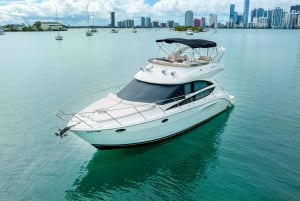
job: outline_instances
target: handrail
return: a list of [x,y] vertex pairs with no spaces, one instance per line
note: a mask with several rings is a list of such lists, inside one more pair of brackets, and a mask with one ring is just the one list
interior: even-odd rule
[[[193,103],[193,104],[197,101],[201,100],[205,101],[209,99],[214,99],[216,96],[216,91],[214,90],[207,96],[203,96],[199,99],[195,100],[191,98],[197,94],[201,94],[204,91],[214,88],[220,88],[219,92],[222,91],[224,95],[227,95],[226,91],[220,86],[218,85],[211,85],[198,91],[187,95],[183,95],[167,99],[154,102],[128,106],[128,107],[117,108],[113,109],[109,109],[101,111],[81,112],[76,113],[78,114],[70,113],[66,113],[59,109],[58,112],[61,112],[55,114],[58,118],[64,121],[66,121],[67,120],[63,117],[66,116],[71,116],[76,118],[81,122],[92,128],[96,128],[94,126],[88,123],[82,118],[79,117],[80,115],[85,114],[92,114],[97,113],[99,114],[104,113],[108,115],[109,117],[120,125],[122,125],[122,123],[115,117],[111,114],[108,112],[113,111],[128,109],[133,109],[137,112],[135,113],[138,114],[145,120],[149,119],[138,108],[139,107],[144,107],[148,106],[149,107],[145,110],[149,109],[154,108],[154,107],[158,109],[164,114],[166,114],[166,110],[171,107],[176,105],[182,109],[183,105],[179,105],[183,98],[184,99],[191,99],[191,103]],[[160,103],[164,102],[168,103],[170,100],[174,100],[174,104],[165,108],[161,107]]]

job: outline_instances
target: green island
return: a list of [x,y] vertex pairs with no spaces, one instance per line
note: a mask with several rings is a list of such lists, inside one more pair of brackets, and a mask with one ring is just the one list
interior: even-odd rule
[[203,32],[204,31],[203,28],[199,27],[189,26],[178,26],[173,29],[176,31],[187,31],[187,29],[192,29],[193,32]]
[[53,23],[37,21],[32,25],[29,25],[25,26],[24,24],[19,26],[17,26],[14,24],[8,24],[3,26],[4,30],[8,32],[17,32],[21,31],[25,32],[38,31],[66,31],[67,29],[67,27],[61,24],[56,22],[51,22]]

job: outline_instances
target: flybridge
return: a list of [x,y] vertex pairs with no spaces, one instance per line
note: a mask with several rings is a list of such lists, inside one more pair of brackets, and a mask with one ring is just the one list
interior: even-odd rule
[[192,39],[174,38],[168,38],[166,39],[162,39],[156,40],[157,43],[162,42],[169,43],[178,43],[186,45],[192,48],[207,48],[216,47],[217,45],[215,42],[207,40],[199,39]]
[[[168,38],[164,39],[160,39],[155,41],[159,47],[159,51],[157,57],[149,59],[149,62],[155,64],[167,66],[180,67],[187,67],[200,66],[205,65],[211,63],[218,63],[221,59],[224,53],[225,49],[221,47],[217,47],[216,42],[202,39],[195,39],[173,38]],[[158,56],[160,52],[164,53],[163,56]]]

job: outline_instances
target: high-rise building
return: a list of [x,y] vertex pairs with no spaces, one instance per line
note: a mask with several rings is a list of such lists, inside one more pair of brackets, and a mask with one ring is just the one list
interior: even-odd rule
[[285,22],[284,23],[286,28],[290,29],[297,28],[298,20],[299,12],[297,11],[296,13],[296,10],[292,10],[292,12],[286,13],[285,12],[284,19]]
[[189,10],[185,12],[185,26],[193,26],[193,11]]
[[230,11],[229,16],[229,20],[232,20],[233,22],[235,9],[235,4],[230,4]]
[[118,20],[117,25],[119,28],[124,28],[125,26],[123,21],[119,21]]
[[256,17],[258,18],[263,17],[264,17],[264,9],[262,8],[258,8],[257,11]]
[[145,22],[145,27],[147,28],[151,28],[151,18],[150,17],[146,17]]
[[168,20],[167,23],[167,27],[169,28],[173,28],[174,26],[174,21],[172,20]]
[[134,20],[132,19],[126,19],[128,20],[124,20],[123,23],[124,27],[127,28],[133,28],[134,26]]
[[243,22],[244,26],[247,26],[248,22],[249,8],[250,4],[250,0],[244,0],[244,9],[243,18]]
[[300,14],[300,5],[295,5],[290,7],[290,12],[295,11],[295,12],[299,12]]
[[213,28],[217,28],[217,15],[215,14],[210,14],[209,17],[209,27]]
[[206,25],[206,18],[204,17],[201,18],[201,23],[200,25],[203,29]]
[[162,22],[162,24],[161,22],[159,26],[162,28],[166,28],[167,27],[167,23]]
[[276,7],[273,11],[272,16],[272,20],[271,24],[272,28],[282,28],[282,21],[283,13],[283,9],[279,7]]
[[111,22],[110,26],[113,28],[115,27],[115,12],[111,12],[110,14]]
[[237,12],[234,12],[234,16],[233,21],[234,24],[238,24],[238,16],[239,16]]
[[159,22],[158,21],[155,21],[151,22],[151,27],[154,28],[158,28],[159,26]]
[[268,24],[268,28],[270,28],[271,27],[272,19],[273,10],[271,9],[270,8],[267,12]]
[[141,27],[144,28],[145,28],[145,17],[141,17]]
[[267,14],[265,14],[265,10],[262,8],[260,8],[256,9],[256,8],[252,10],[251,13],[251,21],[252,23],[254,18],[255,18],[257,19],[261,17],[267,17]]
[[267,17],[259,17],[257,23],[257,27],[260,28],[267,28],[268,27],[268,23],[267,19],[268,21]]
[[201,20],[196,18],[194,20],[194,27],[200,27],[201,23]]
[[252,10],[251,13],[251,17],[250,15],[251,21],[252,22],[254,21],[252,20],[258,16],[256,16],[257,12],[257,9],[256,8]]

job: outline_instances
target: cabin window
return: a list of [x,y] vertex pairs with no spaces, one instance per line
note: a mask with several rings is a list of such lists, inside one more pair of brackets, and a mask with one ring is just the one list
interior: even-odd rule
[[[198,91],[207,87],[208,87],[213,84],[213,83],[206,81],[195,81],[193,82],[184,84],[184,89],[185,95],[187,95]],[[190,97],[185,99],[174,105],[168,108],[167,110],[175,108],[192,102],[204,98],[212,93],[214,89],[214,87],[205,90]]]
[[187,83],[185,84],[184,85],[184,92],[186,95],[192,93],[192,84],[191,83]]
[[197,100],[201,99],[211,94],[214,89],[215,88],[210,88],[208,89],[203,91],[197,94],[196,94],[194,99]]
[[194,88],[193,92],[195,92],[202,89],[207,87],[213,84],[207,81],[196,81],[194,82],[193,83],[193,90]]
[[[184,84],[170,85],[157,84],[149,83],[141,81],[134,79],[126,86],[119,92],[117,94],[118,97],[125,100],[137,102],[156,103],[160,105],[166,104],[175,101],[181,100],[185,98],[185,95],[195,92],[212,85],[212,83],[207,81],[196,81]],[[199,93],[201,94],[196,95],[197,97],[193,96],[193,100],[199,99],[203,96],[206,96],[211,93],[212,89],[211,91],[206,91]],[[187,100],[182,103],[185,104],[192,100]]]
[[117,94],[118,97],[129,101],[140,102],[152,103],[156,102],[158,104],[164,104],[175,101],[176,100],[184,99],[185,92],[184,89],[184,85],[180,84],[176,85],[168,85],[156,84],[144,82],[134,79],[126,86],[119,92]]

